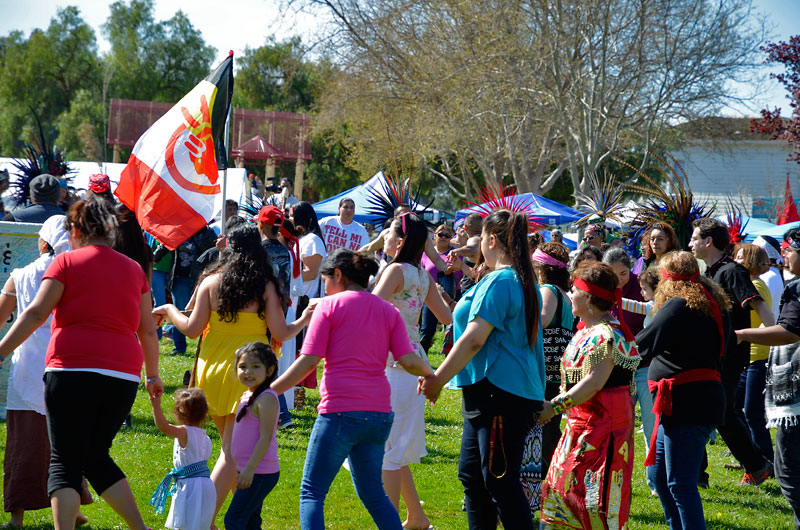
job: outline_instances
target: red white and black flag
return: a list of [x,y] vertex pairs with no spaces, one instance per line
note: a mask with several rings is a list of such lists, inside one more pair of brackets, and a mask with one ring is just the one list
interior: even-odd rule
[[221,191],[218,182],[219,170],[227,166],[227,154],[224,142],[226,125],[233,89],[233,52],[208,76],[157,121],[138,139],[115,192],[120,201],[133,210],[140,225],[168,248],[175,249],[209,222],[214,214],[215,196]]

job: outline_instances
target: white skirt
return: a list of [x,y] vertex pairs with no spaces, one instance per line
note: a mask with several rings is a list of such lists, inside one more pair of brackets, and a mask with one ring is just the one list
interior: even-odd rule
[[386,443],[382,469],[390,471],[399,469],[413,463],[419,463],[421,458],[427,455],[425,440],[425,395],[417,395],[418,380],[416,376],[410,374],[399,366],[386,368],[386,375],[391,387],[391,405],[394,416],[392,427]]
[[195,530],[200,529],[209,529],[212,523],[216,504],[216,490],[210,478],[204,477],[196,477],[179,481],[177,492],[173,495],[170,510],[164,526],[169,529]]

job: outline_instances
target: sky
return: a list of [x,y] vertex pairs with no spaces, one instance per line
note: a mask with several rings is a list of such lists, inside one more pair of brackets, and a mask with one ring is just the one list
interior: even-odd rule
[[[323,19],[319,14],[297,13],[290,10],[280,10],[280,0],[194,0],[187,2],[155,0],[155,19],[161,20],[169,19],[179,9],[184,11],[192,23],[202,34],[205,41],[217,49],[217,61],[223,60],[231,49],[237,57],[247,47],[255,48],[264,44],[271,34],[279,41],[298,35],[308,44],[313,42],[314,31]],[[109,45],[103,38],[100,27],[109,16],[109,2],[93,0],[0,0],[0,35],[5,35],[14,30],[21,30],[27,35],[35,28],[46,28],[59,7],[78,5],[85,21],[95,30],[101,52],[108,50]],[[754,0],[755,9],[764,13],[773,27],[772,40],[787,40],[791,35],[800,33],[800,0]],[[785,90],[775,81],[766,79],[755,99],[746,104],[739,104],[722,109],[722,114],[729,116],[755,116],[763,106],[782,107],[784,116],[788,115],[789,107]],[[752,83],[734,87],[735,92],[744,96],[752,93]],[[770,69],[764,67],[760,72],[765,78]]]

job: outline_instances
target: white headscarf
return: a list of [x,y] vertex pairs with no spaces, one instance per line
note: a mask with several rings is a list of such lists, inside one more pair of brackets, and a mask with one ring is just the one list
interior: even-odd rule
[[56,215],[48,218],[43,224],[39,232],[39,236],[53,249],[56,255],[71,250],[68,238],[68,233],[65,227],[66,216],[62,215]]
[[774,260],[778,264],[782,264],[783,260],[779,249],[775,248],[775,247],[771,242],[764,238],[759,235],[752,243],[760,247],[765,250],[770,260]]

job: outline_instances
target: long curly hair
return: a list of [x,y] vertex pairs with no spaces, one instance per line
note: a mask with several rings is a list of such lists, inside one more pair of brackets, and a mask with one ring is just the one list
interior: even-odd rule
[[[657,288],[654,300],[654,313],[658,311],[669,299],[676,297],[684,299],[690,309],[696,310],[713,319],[713,315],[710,302],[698,284],[692,281],[674,280],[661,279]],[[698,263],[692,253],[684,251],[672,251],[663,255],[659,265],[661,269],[673,273],[686,276],[691,276],[699,273]],[[719,285],[700,274],[697,279],[710,294],[718,306],[721,312],[729,311],[733,305],[723,290]]]
[[217,312],[221,321],[234,322],[238,319],[238,312],[255,301],[258,305],[258,317],[265,318],[266,305],[263,295],[269,282],[273,282],[280,297],[280,289],[266,251],[262,245],[258,229],[251,225],[236,226],[228,235],[228,245],[221,253],[220,265],[216,270],[221,273],[219,288],[219,305]]

